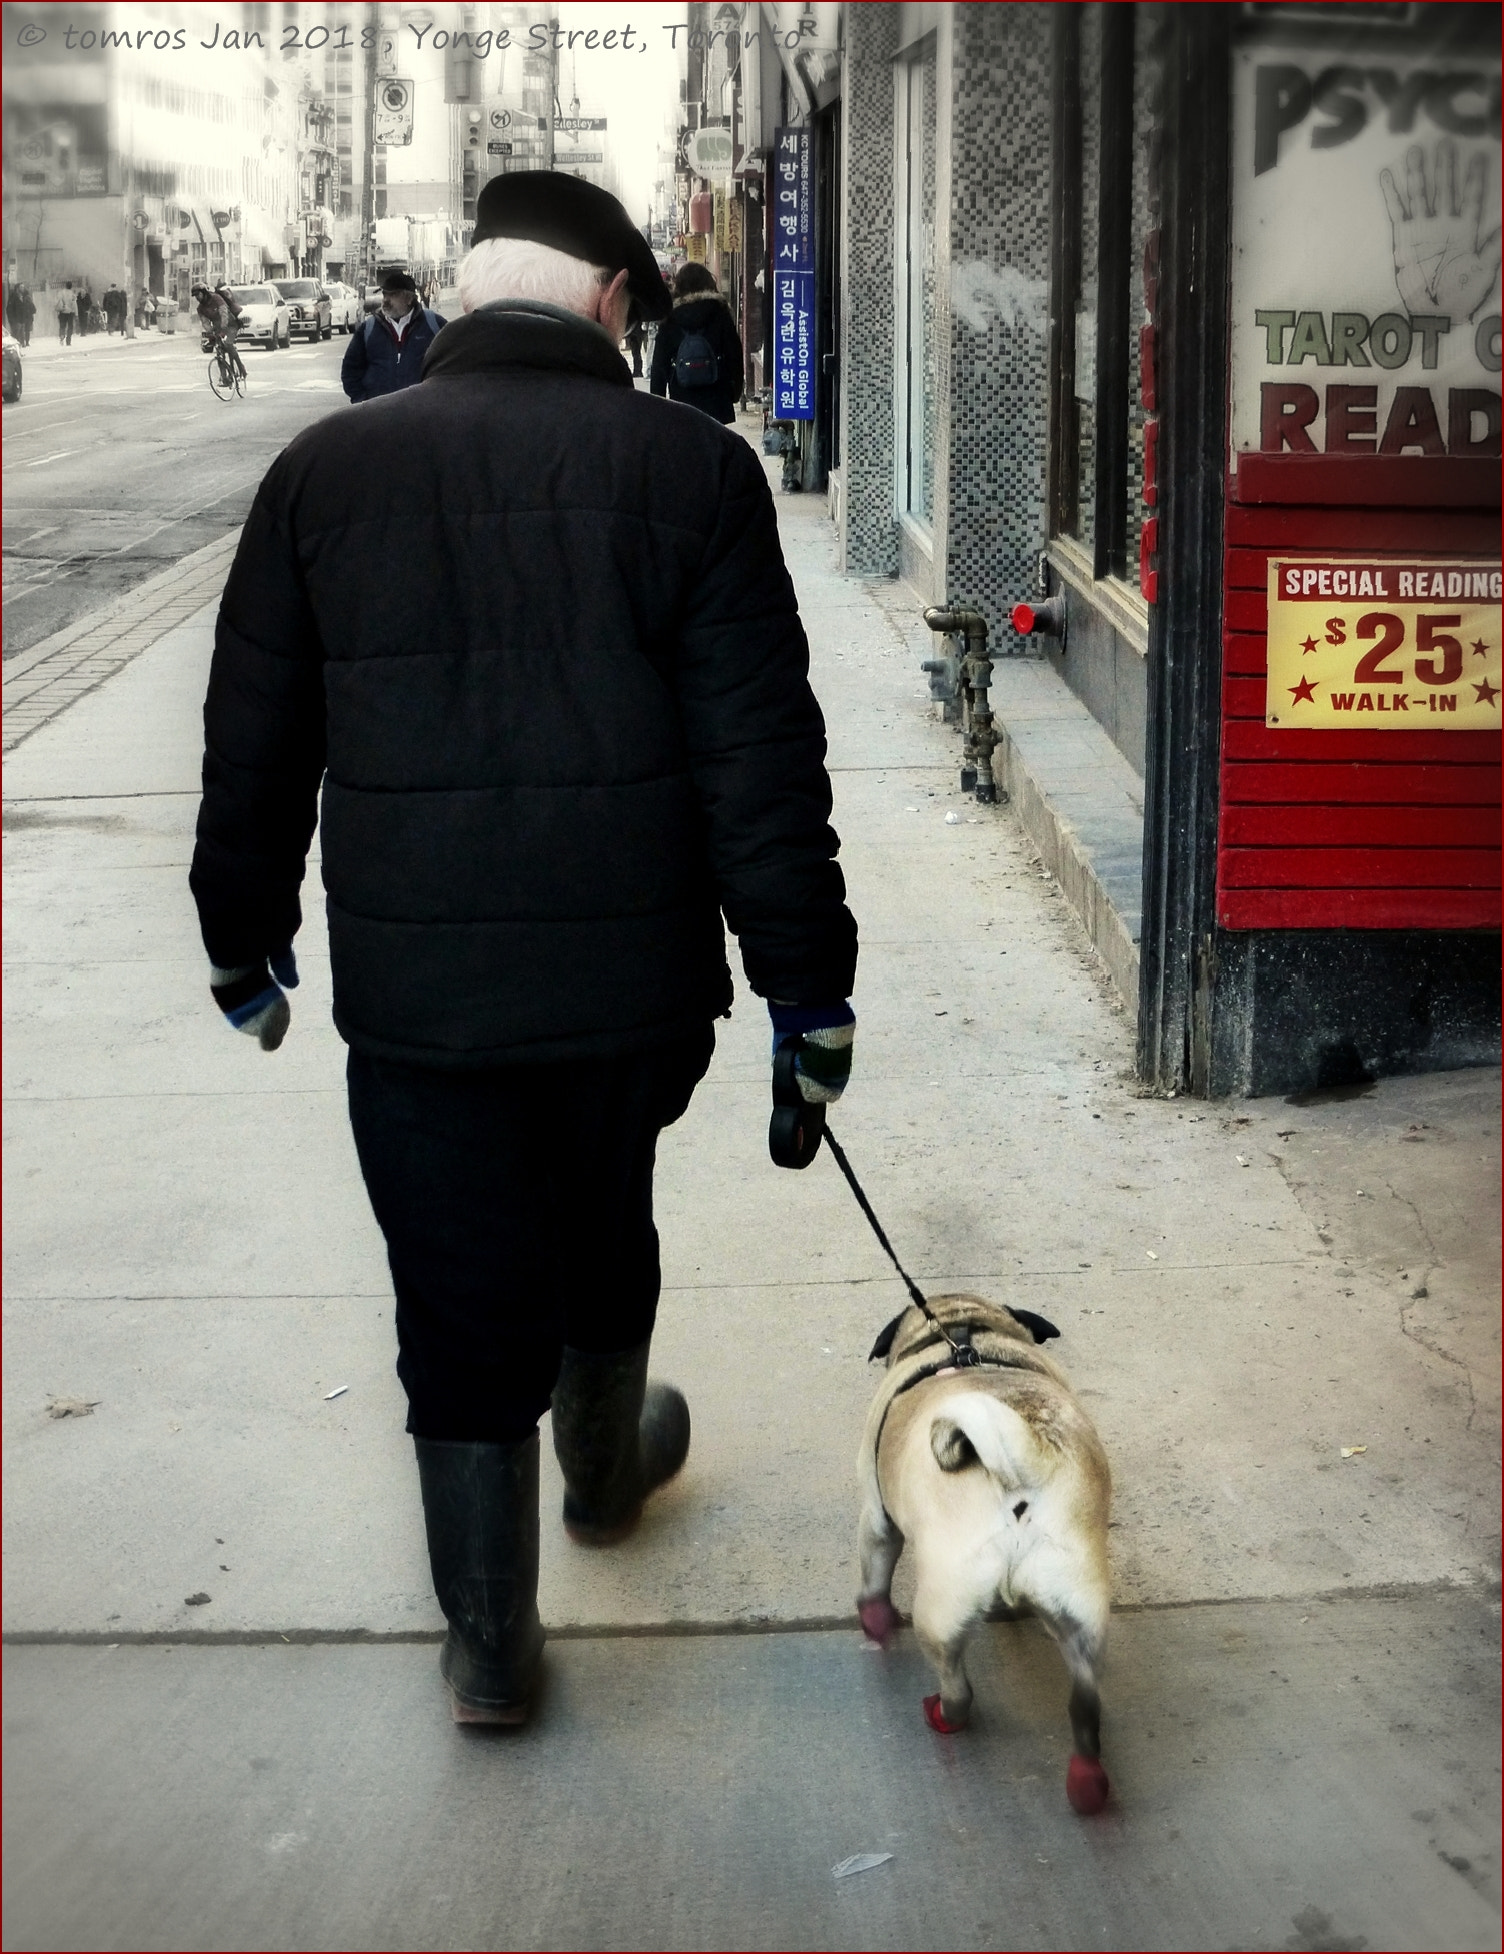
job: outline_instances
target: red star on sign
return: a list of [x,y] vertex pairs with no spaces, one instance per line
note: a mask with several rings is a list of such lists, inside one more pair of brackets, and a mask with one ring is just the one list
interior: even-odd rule
[[1485,641],[1474,641],[1472,645],[1472,650],[1474,655],[1483,656],[1487,654],[1488,647]]
[[1486,680],[1481,684],[1474,684],[1475,693],[1479,702],[1491,705],[1499,695],[1498,691]]
[[1291,693],[1294,702],[1306,701],[1314,703],[1314,695],[1312,682],[1302,679],[1297,686],[1288,689]]
[[1313,637],[1309,637],[1302,642],[1302,648],[1304,653],[1309,654],[1314,653],[1317,649],[1317,642]]

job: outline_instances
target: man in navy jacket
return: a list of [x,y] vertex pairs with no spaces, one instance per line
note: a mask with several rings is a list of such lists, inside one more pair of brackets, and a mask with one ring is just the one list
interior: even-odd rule
[[398,391],[420,380],[425,352],[446,322],[441,315],[418,304],[416,284],[407,272],[389,271],[382,280],[382,310],[366,319],[350,338],[342,365],[341,381],[348,398],[356,403]]

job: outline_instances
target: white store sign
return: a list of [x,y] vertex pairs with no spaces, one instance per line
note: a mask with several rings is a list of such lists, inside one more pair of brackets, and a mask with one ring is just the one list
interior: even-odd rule
[[1399,57],[1383,47],[1319,49],[1305,43],[1285,49],[1263,45],[1239,51],[1234,68],[1234,223],[1231,292],[1231,450],[1350,454],[1500,454],[1500,65],[1496,54]]
[[732,173],[735,152],[731,131],[723,126],[697,129],[688,136],[685,153],[689,170],[694,174],[707,179],[725,178]]

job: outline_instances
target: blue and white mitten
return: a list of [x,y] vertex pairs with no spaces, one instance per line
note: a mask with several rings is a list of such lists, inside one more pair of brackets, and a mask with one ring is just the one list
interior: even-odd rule
[[850,1076],[856,1018],[848,1002],[823,1005],[797,1005],[768,1000],[768,1008],[773,1028],[773,1048],[775,1055],[786,1038],[796,1035],[800,1041],[794,1067],[802,1098],[809,1104],[833,1104],[841,1097]]
[[253,965],[232,968],[210,967],[211,993],[232,1027],[258,1039],[263,1051],[275,1051],[283,1041],[290,1024],[290,1007],[283,988],[295,988],[299,981],[293,949],[290,945]]

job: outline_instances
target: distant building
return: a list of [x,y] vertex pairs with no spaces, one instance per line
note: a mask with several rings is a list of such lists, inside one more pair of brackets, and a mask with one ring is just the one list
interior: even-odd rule
[[[300,193],[300,132],[298,91],[275,52],[270,6],[228,6],[210,18],[190,8],[139,6],[18,6],[8,7],[4,92],[6,272],[38,289],[70,279],[98,293],[115,282],[185,302],[191,282],[264,277],[305,256]],[[27,25],[43,32],[28,46]]]

